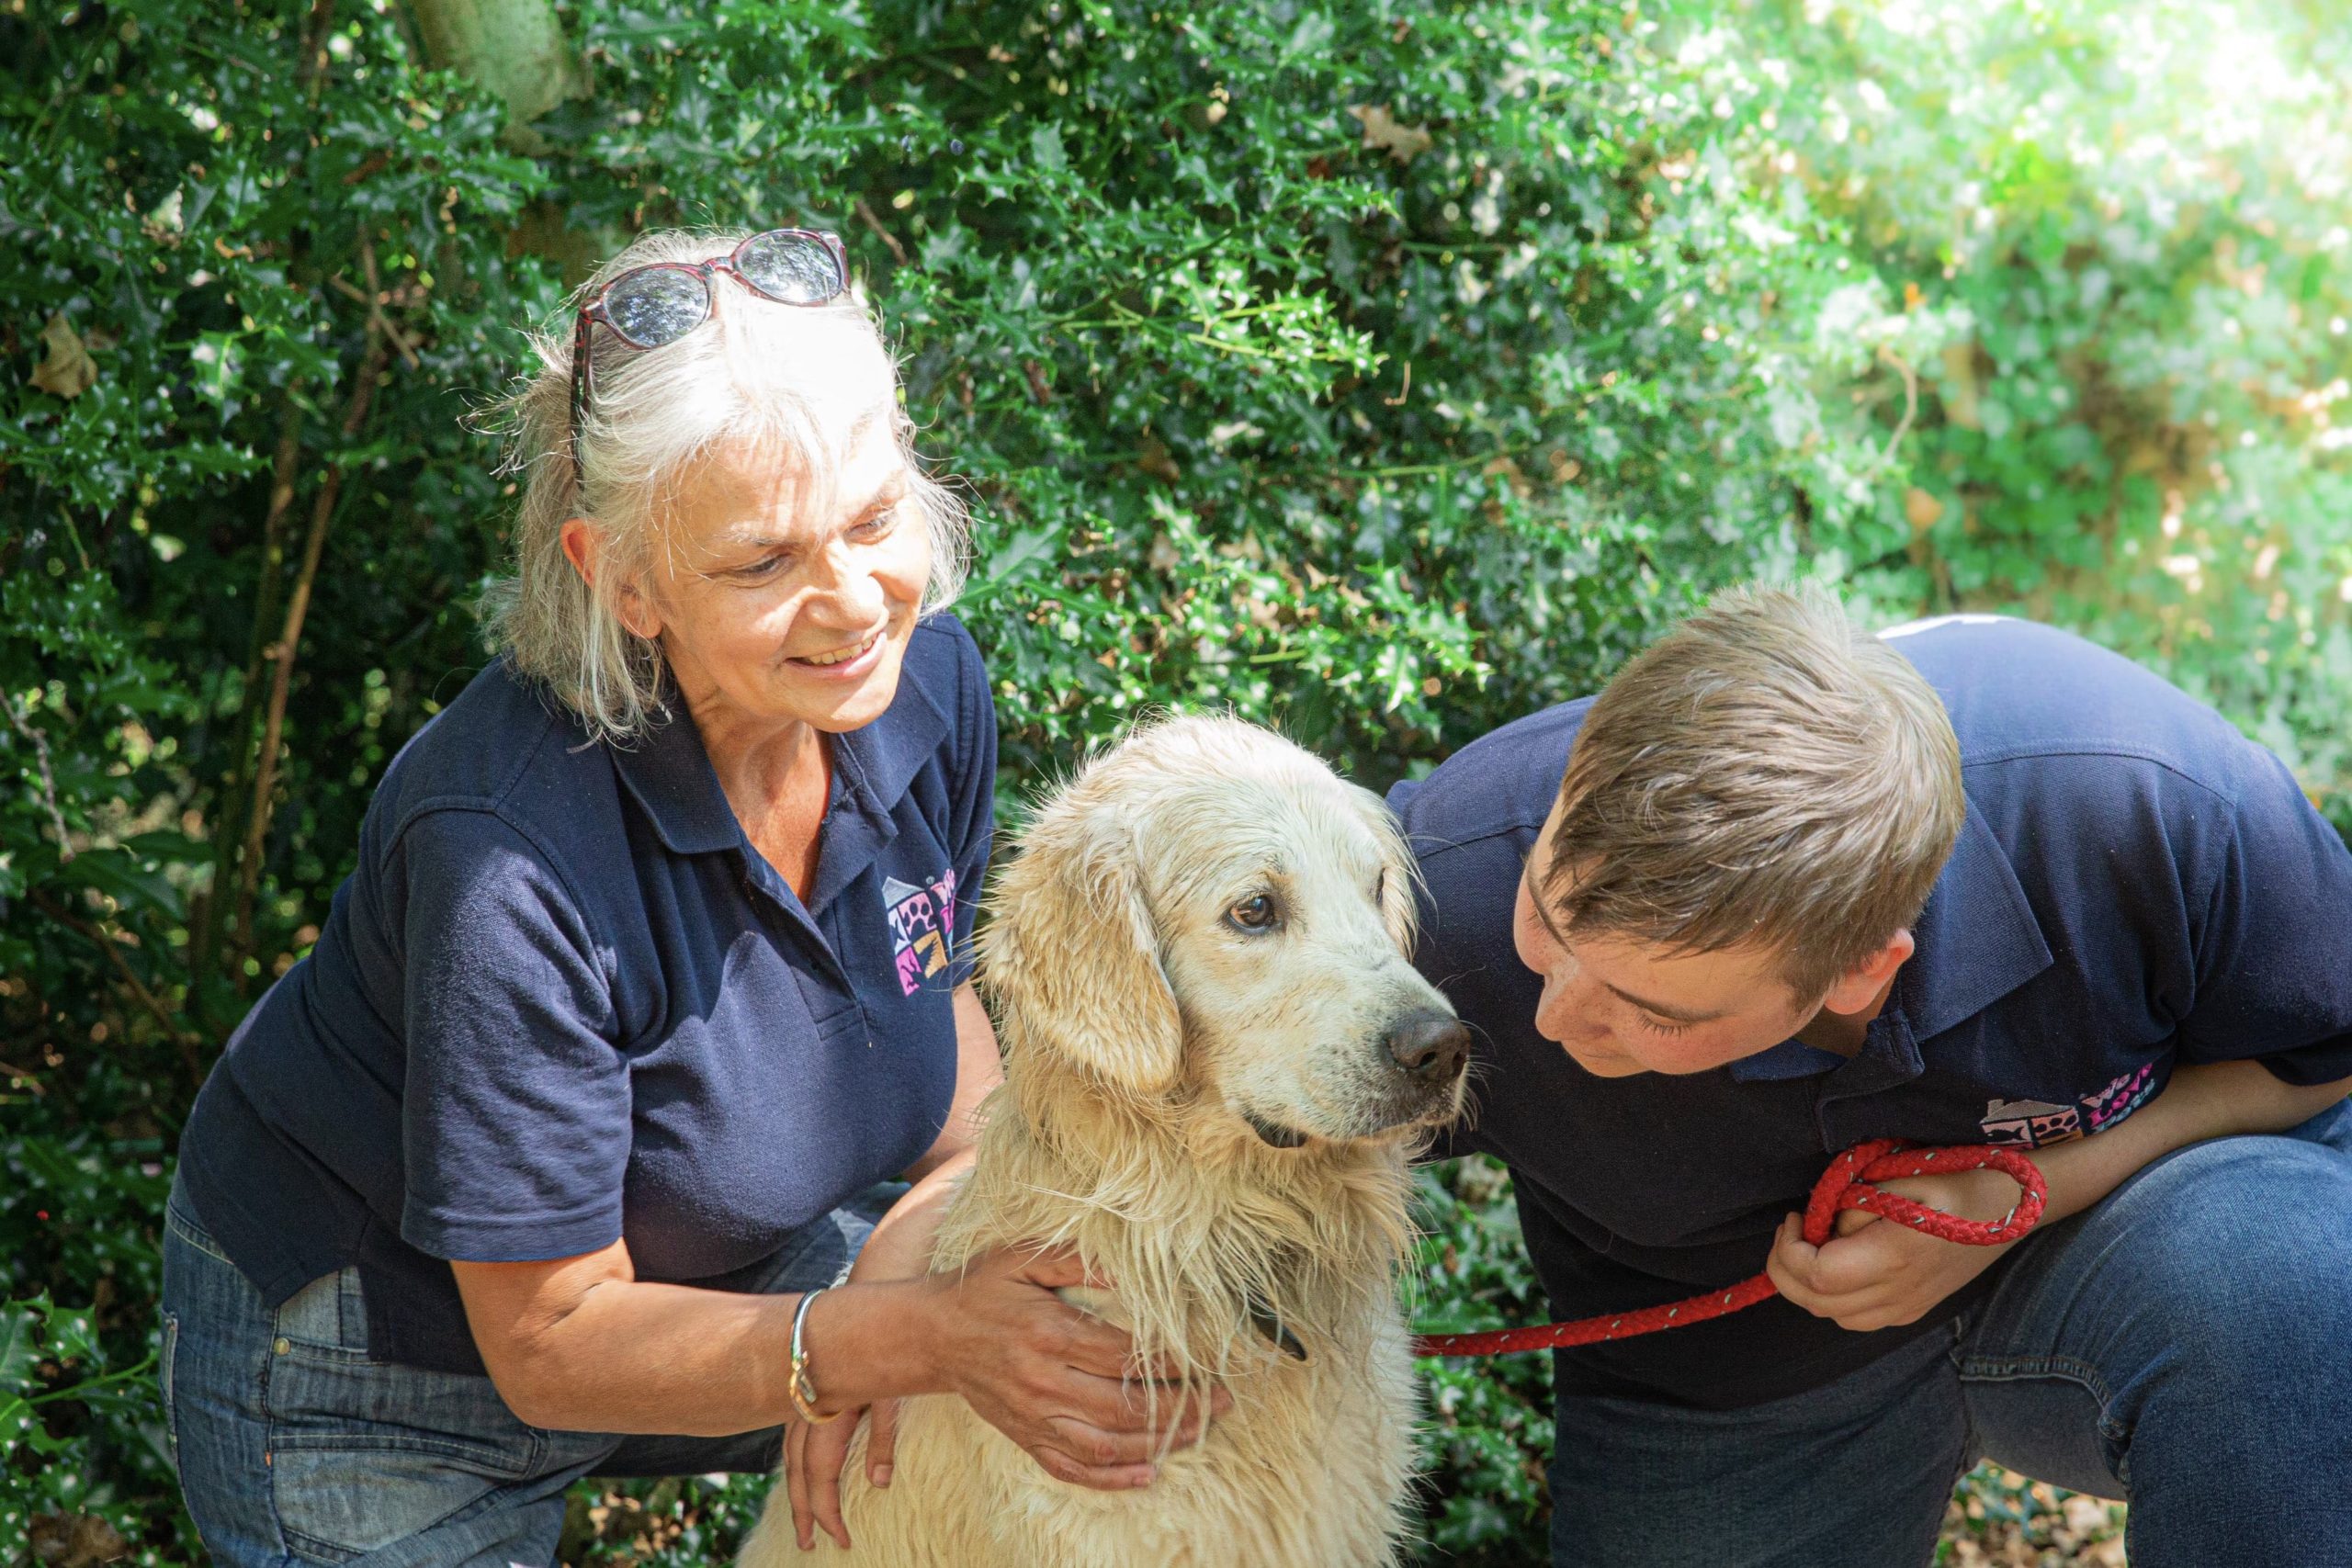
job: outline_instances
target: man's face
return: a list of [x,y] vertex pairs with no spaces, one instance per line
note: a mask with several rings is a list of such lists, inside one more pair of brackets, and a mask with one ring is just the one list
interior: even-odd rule
[[1591,935],[1566,942],[1539,901],[1532,883],[1548,859],[1556,804],[1520,878],[1515,895],[1514,940],[1521,960],[1545,982],[1534,1020],[1539,1033],[1561,1045],[1579,1065],[1599,1077],[1622,1077],[1645,1072],[1686,1074],[1706,1071],[1770,1048],[1795,1034],[1819,1011],[1823,998],[1797,998],[1779,976],[1776,954],[1742,949],[1680,954],[1649,942]]

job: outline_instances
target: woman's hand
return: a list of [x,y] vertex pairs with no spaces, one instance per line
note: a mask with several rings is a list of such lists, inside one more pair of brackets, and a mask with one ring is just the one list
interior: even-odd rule
[[841,1505],[840,1481],[853,1440],[862,1424],[869,1427],[866,1464],[869,1481],[878,1488],[888,1485],[899,1400],[885,1399],[862,1409],[844,1413],[845,1417],[814,1427],[797,1419],[786,1427],[785,1447],[787,1492],[798,1547],[805,1551],[813,1549],[814,1529],[820,1528],[845,1551],[851,1543]]
[[[787,1490],[798,1546],[812,1550],[814,1530],[820,1528],[846,1551],[851,1544],[842,1509],[840,1482],[855,1435],[863,1425],[868,1432],[865,1463],[870,1485],[886,1488],[890,1481],[899,1400],[888,1397],[818,1427],[796,1420],[787,1427],[785,1446]],[[968,1147],[914,1187],[892,1207],[860,1250],[848,1276],[852,1282],[922,1278],[927,1273],[931,1252],[947,1197],[972,1162]]]
[[[1783,1296],[1814,1315],[1830,1318],[1849,1330],[1870,1330],[1914,1323],[1992,1265],[2015,1243],[1978,1247],[1933,1237],[1901,1224],[1887,1224],[1867,1211],[1841,1211],[1832,1238],[1816,1248],[1804,1239],[1800,1214],[1784,1218],[1765,1269]],[[2019,1195],[2017,1183],[1993,1170],[1889,1179],[1880,1189],[1965,1218],[1987,1222],[1999,1220]]]
[[1172,1382],[1173,1368],[1145,1369],[1161,1386],[1154,1390],[1129,1377],[1132,1345],[1125,1332],[1067,1304],[1053,1292],[1064,1287],[1110,1288],[1110,1282],[1087,1271],[1071,1251],[999,1248],[974,1260],[959,1274],[935,1276],[940,1291],[933,1355],[942,1382],[1059,1480],[1093,1489],[1114,1490],[1148,1485],[1157,1473],[1153,1461],[1167,1449],[1198,1442],[1209,1416],[1230,1408],[1231,1397],[1221,1389],[1184,1398]]
[[[1064,1287],[1109,1288],[1066,1249],[1002,1248],[977,1258],[958,1274],[933,1276],[935,1333],[927,1345],[941,1385],[963,1396],[976,1413],[1029,1453],[1047,1472],[1065,1482],[1104,1491],[1140,1487],[1154,1480],[1159,1454],[1199,1441],[1209,1416],[1231,1407],[1224,1390],[1186,1398],[1171,1384],[1171,1369],[1151,1369],[1165,1386],[1154,1391],[1127,1376],[1133,1347],[1126,1333],[1063,1302],[1055,1292]],[[885,1399],[843,1419],[812,1427],[797,1420],[786,1429],[786,1484],[798,1545],[808,1550],[819,1528],[846,1549],[850,1540],[841,1508],[839,1482],[861,1418],[870,1427],[866,1460],[869,1481],[878,1487],[889,1484],[898,1402]],[[906,1266],[895,1248],[877,1256],[871,1242],[853,1270],[853,1279]]]
[[[1162,1392],[1146,1419],[1146,1388],[1126,1377],[1132,1348],[1127,1334],[1062,1302],[1054,1292],[1066,1286],[1106,1287],[1066,1251],[1007,1248],[978,1258],[958,1274],[932,1277],[933,1310],[940,1332],[923,1337],[936,1369],[933,1385],[955,1392],[1059,1479],[1103,1490],[1147,1485],[1157,1472],[1149,1461],[1168,1447],[1190,1446],[1204,1430],[1199,1402]],[[849,1538],[841,1505],[840,1480],[861,1423],[868,1430],[865,1462],[871,1485],[890,1484],[899,1402],[886,1398],[820,1426],[792,1422],[785,1442],[787,1491],[799,1546],[809,1550],[819,1528],[846,1549]],[[863,1282],[925,1278],[939,1216],[967,1156],[927,1178],[896,1205],[858,1256],[849,1279]],[[1210,1414],[1230,1408],[1230,1396],[1219,1388],[1209,1396]]]

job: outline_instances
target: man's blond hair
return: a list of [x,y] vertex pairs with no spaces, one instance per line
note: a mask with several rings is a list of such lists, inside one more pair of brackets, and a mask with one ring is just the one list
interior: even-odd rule
[[1755,586],[1730,589],[1628,663],[1593,703],[1576,740],[1561,790],[1563,809],[1539,886],[1563,931],[1625,937],[1686,953],[1739,949],[1776,953],[1782,976],[1802,1003],[1810,1003],[1917,919],[1965,819],[1958,742],[1939,696],[1912,665],[1885,643],[1854,626],[1827,590],[1808,584],[1793,590]]

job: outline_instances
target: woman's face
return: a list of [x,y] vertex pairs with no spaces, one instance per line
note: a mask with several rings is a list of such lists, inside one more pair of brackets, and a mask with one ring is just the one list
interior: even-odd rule
[[831,445],[842,457],[831,483],[811,482],[758,449],[719,447],[681,473],[652,541],[648,578],[628,618],[639,634],[658,636],[673,677],[707,735],[716,725],[756,729],[798,721],[831,734],[861,728],[889,707],[931,570],[932,541],[894,432],[895,407],[885,400],[849,414]]

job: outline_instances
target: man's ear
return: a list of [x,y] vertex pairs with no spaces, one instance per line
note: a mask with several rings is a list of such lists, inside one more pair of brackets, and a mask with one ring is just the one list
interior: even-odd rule
[[993,917],[981,940],[983,982],[1002,1009],[1008,1052],[1045,1051],[1100,1080],[1143,1096],[1163,1093],[1175,1085],[1182,1065],[1182,1024],[1178,1007],[1159,957],[1159,934],[1140,884],[1133,835],[1122,815],[1099,800],[1078,802],[1069,789],[1042,810],[995,888]]
[[1826,1011],[1849,1015],[1863,1011],[1875,1002],[1901,966],[1916,952],[1916,943],[1910,930],[1898,930],[1879,948],[1835,981],[1823,1004]]
[[[605,536],[588,519],[574,517],[564,522],[559,537],[563,554],[593,593],[596,589],[599,573],[605,569]],[[650,641],[659,637],[662,628],[660,618],[635,581],[608,584],[610,601],[617,616],[632,634]]]

